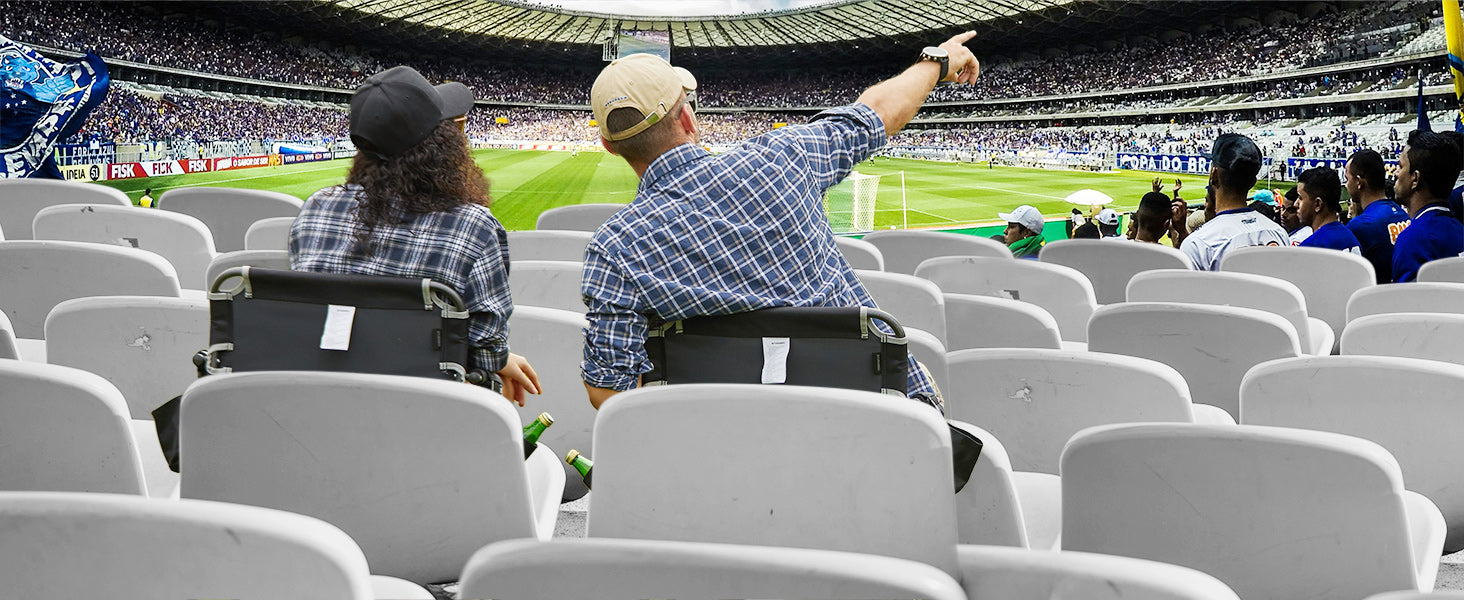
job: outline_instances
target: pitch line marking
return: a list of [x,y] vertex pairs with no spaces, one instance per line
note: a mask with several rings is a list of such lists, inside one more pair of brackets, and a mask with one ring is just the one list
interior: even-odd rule
[[[163,190],[187,187],[208,187],[213,184],[240,181],[270,177],[278,177],[285,174],[272,174],[270,175],[261,175],[222,180],[209,182],[205,184],[181,185],[177,185],[157,187],[149,188],[155,190]],[[331,167],[325,167],[298,171],[294,171],[289,174],[315,172],[320,171],[340,168],[341,164]],[[149,189],[147,185],[136,189],[124,191],[126,193]]]

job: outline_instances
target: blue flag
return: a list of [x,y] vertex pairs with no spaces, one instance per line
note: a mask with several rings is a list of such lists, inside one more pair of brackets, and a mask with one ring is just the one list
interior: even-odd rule
[[0,36],[0,178],[41,177],[62,178],[52,152],[56,144],[77,132],[92,109],[105,98],[110,81],[107,68],[100,57],[90,51],[76,63],[61,63],[46,58],[27,47]]

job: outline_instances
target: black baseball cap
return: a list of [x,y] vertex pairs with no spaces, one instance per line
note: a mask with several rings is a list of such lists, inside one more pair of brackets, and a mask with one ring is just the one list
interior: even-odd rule
[[441,121],[465,115],[472,107],[473,99],[471,91],[463,84],[454,81],[434,87],[415,69],[405,66],[397,66],[372,76],[357,89],[350,102],[350,136],[353,143],[361,149],[387,157],[396,156],[426,140]]
[[1244,135],[1233,133],[1227,133],[1217,137],[1210,152],[1201,154],[1212,161],[1212,166],[1232,172],[1236,172],[1249,177],[1254,177],[1260,171],[1262,164],[1262,158],[1260,150],[1252,140]]

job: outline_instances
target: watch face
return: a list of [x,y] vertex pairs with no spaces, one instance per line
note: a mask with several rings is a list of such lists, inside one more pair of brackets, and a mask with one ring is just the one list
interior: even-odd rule
[[948,52],[942,48],[936,47],[927,47],[922,50],[924,54],[937,58],[941,58],[948,57]]

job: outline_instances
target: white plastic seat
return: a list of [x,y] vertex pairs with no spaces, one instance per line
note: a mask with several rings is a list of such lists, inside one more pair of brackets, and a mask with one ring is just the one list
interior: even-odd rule
[[[949,575],[929,565],[891,557],[812,549],[657,540],[592,538],[546,541],[512,540],[491,544],[475,554],[463,573],[460,597],[511,600],[586,598],[819,598],[823,599],[926,598],[941,600],[965,600],[960,585]],[[573,565],[573,574],[565,574],[565,567]]]
[[591,231],[565,230],[527,230],[507,232],[510,260],[516,264],[521,261],[566,261],[579,263],[584,261],[586,247],[593,235]]
[[1063,453],[1063,548],[1162,561],[1207,572],[1228,585],[1242,598],[1301,598],[1362,597],[1375,592],[1400,589],[1431,590],[1436,578],[1445,525],[1437,508],[1423,496],[1405,490],[1397,461],[1384,449],[1371,441],[1333,433],[1274,427],[1147,423],[1094,427],[1077,434]]
[[1368,597],[1364,600],[1464,600],[1464,591],[1438,591],[1428,592],[1408,591],[1396,591],[1377,594]]
[[8,317],[0,310],[0,359],[8,359],[17,360],[21,359],[19,348],[17,346],[13,327]]
[[835,236],[834,239],[839,250],[853,269],[880,271],[884,271],[884,259],[878,247],[866,241],[846,236]]
[[945,394],[948,417],[981,425],[1003,440],[1014,470],[1057,474],[1062,449],[1075,433],[1090,426],[1130,422],[1234,422],[1221,408],[1192,404],[1189,387],[1177,370],[1156,361],[1124,355],[1044,349],[1006,348],[958,351],[948,356],[952,389]]
[[1417,282],[1443,282],[1464,284],[1464,256],[1434,259],[1425,263],[1418,269]]
[[1034,304],[1001,298],[960,294],[944,294],[948,347],[949,352],[975,348],[1061,348],[1063,344],[1057,322],[1047,311]]
[[287,250],[242,250],[218,254],[208,267],[205,280],[211,285],[219,275],[230,268],[248,266],[267,269],[284,270],[290,270],[289,254]]
[[1218,579],[1196,570],[1159,562],[1125,557],[1071,551],[1049,552],[992,546],[960,545],[957,550],[966,596],[971,599],[994,598],[1017,600],[1044,600],[1064,598],[1122,598],[1132,600],[1239,600],[1235,593]]
[[509,286],[516,306],[535,306],[569,311],[583,315],[587,310],[581,294],[583,263],[566,261],[514,260],[509,268]]
[[4,450],[0,452],[0,490],[100,492],[146,495],[147,488],[139,451],[133,436],[126,402],[116,388],[99,376],[68,367],[0,359],[0,437]]
[[1393,313],[1367,316],[1352,321],[1343,333],[1341,347],[1343,355],[1370,355],[1404,357],[1464,364],[1464,314],[1418,313]]
[[1,240],[17,241],[34,239],[32,227],[35,216],[42,208],[62,204],[98,204],[132,208],[131,201],[123,192],[100,184],[33,178],[0,178],[0,206],[6,207],[0,213]]
[[[580,364],[583,354],[583,330],[586,324],[582,313],[534,306],[515,306],[509,321],[509,347],[530,360],[541,384],[541,394],[529,398],[527,406],[517,408],[522,423],[530,423],[540,412],[549,412],[555,423],[540,437],[541,443],[560,450],[560,456],[571,449],[576,449],[593,458],[592,431],[597,412],[588,401],[581,379]],[[584,496],[588,492],[577,471],[561,460],[556,460],[565,473],[564,499],[573,500]]]
[[262,219],[277,217],[297,217],[304,203],[299,198],[283,193],[265,190],[203,186],[170,189],[159,198],[159,209],[190,215],[206,224],[214,237],[215,248],[219,252],[231,252],[245,249],[245,235],[250,226]]
[[1241,380],[1250,367],[1268,360],[1300,356],[1295,329],[1284,319],[1274,314],[1247,308],[1179,303],[1125,303],[1102,307],[1095,312],[1089,327],[1089,350],[1096,352],[1105,352],[1151,359],[1173,367],[1188,384],[1192,401],[1222,408],[1236,420],[1240,418],[1238,395]]
[[97,296],[69,300],[57,305],[46,319],[47,362],[88,371],[102,376],[121,391],[129,407],[131,418],[151,420],[151,411],[169,399],[179,395],[197,378],[197,370],[191,361],[194,354],[208,347],[210,319],[209,306],[206,301],[197,299],[126,296]]
[[626,204],[598,203],[581,204],[556,207],[544,211],[537,217],[535,229],[542,230],[569,230],[593,232],[610,217],[626,206]]
[[100,243],[141,249],[158,254],[172,264],[179,278],[180,287],[204,290],[206,269],[216,255],[211,234],[203,222],[187,215],[154,210],[142,210],[129,206],[67,204],[48,207],[37,213],[33,226],[35,239]]
[[5,582],[5,595],[17,598],[84,598],[102,595],[115,598],[267,598],[279,600],[369,600],[373,597],[418,600],[431,600],[430,592],[407,582],[368,575],[366,560],[354,542],[339,529],[320,520],[287,512],[223,503],[187,500],[161,501],[108,494],[22,492],[0,492],[0,563],[0,580]]
[[907,229],[874,231],[865,236],[863,240],[877,247],[883,256],[886,270],[890,272],[912,275],[921,262],[927,259],[945,256],[979,256],[997,258],[1012,258],[1012,253],[1006,245],[982,236],[933,231]]
[[1090,281],[1098,304],[1111,304],[1125,301],[1128,282],[1135,274],[1158,269],[1192,270],[1189,259],[1178,250],[1156,244],[1138,243],[1121,243],[1100,239],[1069,239],[1052,241],[1043,246],[1038,261],[1071,267],[1084,274]]
[[1401,284],[1378,285],[1360,290],[1352,295],[1347,304],[1347,318],[1349,323],[1362,317],[1380,314],[1411,312],[1442,313],[1464,313],[1464,283],[1438,282],[1416,282]]
[[522,537],[547,539],[553,531],[565,479],[552,450],[542,444],[527,462],[524,458],[521,425],[513,406],[500,396],[483,388],[445,380],[398,376],[293,371],[242,373],[207,377],[190,386],[183,398],[180,442],[181,496],[269,507],[317,517],[344,529],[361,547],[375,572],[423,584],[456,579],[472,553],[489,542]]
[[947,352],[943,344],[933,334],[919,329],[905,327],[906,339],[908,351],[920,364],[924,366],[940,390],[945,390],[948,384]]
[[594,491],[588,519],[587,536],[749,544],[837,550],[903,558],[931,565],[955,576],[956,528],[949,429],[938,412],[919,403],[870,392],[813,387],[717,384],[688,384],[642,388],[615,395],[602,405],[595,424]]
[[1046,310],[1057,322],[1064,340],[1086,343],[1087,323],[1097,305],[1092,285],[1081,272],[1065,266],[1028,260],[1016,261],[985,257],[948,256],[928,259],[916,269],[915,276],[933,281],[944,293],[990,296],[1032,303]]
[[1231,250],[1224,255],[1220,265],[1221,271],[1248,273],[1278,278],[1296,285],[1305,297],[1307,316],[1323,320],[1336,335],[1342,331],[1347,321],[1346,310],[1348,299],[1359,290],[1375,286],[1376,276],[1372,264],[1359,255],[1324,248],[1253,246]]
[[940,289],[929,281],[906,274],[894,272],[870,271],[856,271],[856,274],[879,308],[891,314],[902,326],[920,329],[933,335],[949,348],[944,301]]
[[954,420],[950,422],[983,442],[982,455],[975,465],[966,485],[955,497],[958,539],[961,544],[977,544],[1051,550],[1058,549],[1061,532],[1061,479],[1055,474],[1020,471],[1014,471],[1004,446],[998,437],[972,424]]
[[180,292],[176,271],[164,258],[152,252],[103,244],[47,240],[0,242],[0,306],[10,319],[17,338],[42,339],[45,318],[58,303],[73,298],[103,295],[132,295],[178,297]]
[[290,233],[295,217],[289,216],[262,218],[247,227],[245,232],[244,241],[244,250],[288,250]]
[[1464,422],[1464,404],[1459,401],[1464,389],[1464,366],[1404,358],[1373,356],[1338,356],[1334,357],[1308,357],[1267,362],[1250,369],[1241,386],[1242,413],[1247,424],[1304,428],[1352,435],[1378,443],[1396,457],[1409,490],[1425,495],[1439,507],[1450,530],[1443,549],[1448,554],[1464,549],[1464,490],[1457,485],[1459,473],[1464,472],[1464,458],[1456,450],[1459,423]]
[[1247,273],[1227,272],[1160,270],[1137,274],[1130,280],[1126,298],[1131,302],[1181,302],[1249,308],[1260,310],[1281,316],[1291,323],[1298,335],[1298,342],[1303,352],[1309,354],[1330,354],[1335,343],[1335,334],[1325,322],[1309,317],[1305,297],[1297,286],[1286,281],[1272,277]]

